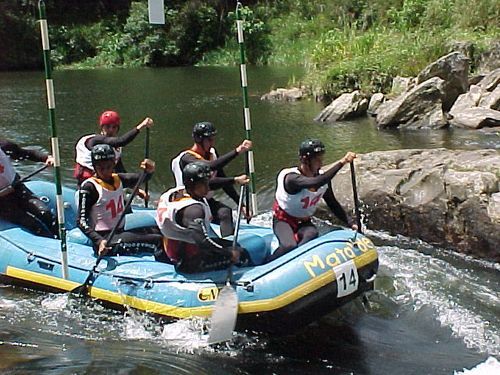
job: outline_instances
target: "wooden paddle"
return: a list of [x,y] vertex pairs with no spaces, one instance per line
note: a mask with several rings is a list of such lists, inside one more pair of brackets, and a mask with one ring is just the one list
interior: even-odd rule
[[[112,239],[124,218],[131,204],[134,197],[139,189],[140,186],[143,182],[147,174],[146,171],[143,171],[139,179],[134,187],[134,189],[119,218],[117,222],[109,234],[106,240],[109,245]],[[70,293],[78,295],[85,298],[88,294],[88,287],[92,284],[93,280],[93,276],[96,271],[99,264],[104,257],[103,255],[99,255],[95,264],[83,284],[77,287],[70,291]]]
[[[228,274],[226,280],[226,284],[222,290],[220,291],[212,312],[211,323],[211,329],[209,333],[208,344],[210,345],[230,340],[236,324],[238,309],[238,298],[236,290],[232,286],[231,284],[233,276],[232,271],[232,263],[228,268]],[[232,248],[235,249],[236,247],[240,224],[241,214],[242,209],[245,185],[241,185],[237,216],[237,220],[233,238]]]

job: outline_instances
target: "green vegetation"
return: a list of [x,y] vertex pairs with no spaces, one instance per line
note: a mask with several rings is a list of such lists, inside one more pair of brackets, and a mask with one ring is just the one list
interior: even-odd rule
[[[245,36],[248,62],[252,64],[304,65],[307,72],[304,82],[314,93],[336,96],[342,92],[359,88],[364,92],[387,91],[394,75],[414,75],[429,63],[451,50],[457,42],[471,43],[470,56],[473,60],[500,35],[500,0],[342,0],[328,1],[306,0],[244,0]],[[60,67],[85,68],[125,66],[229,65],[238,64],[239,58],[235,26],[235,1],[223,0],[170,0],[165,2],[165,26],[149,25],[147,18],[147,1],[115,0],[51,0],[46,3],[55,65]],[[37,0],[5,0],[0,3],[0,38],[7,52],[0,57],[0,69],[41,67],[41,54],[39,50],[39,34],[35,19]]]

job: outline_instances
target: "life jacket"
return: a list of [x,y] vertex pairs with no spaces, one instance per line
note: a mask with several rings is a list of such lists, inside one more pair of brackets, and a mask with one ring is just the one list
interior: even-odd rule
[[177,213],[181,210],[191,205],[196,204],[201,204],[205,212],[204,219],[205,228],[209,229],[212,217],[208,203],[205,198],[201,201],[193,199],[190,195],[185,192],[184,187],[175,187],[162,194],[159,201],[156,213],[156,220],[157,224],[165,238],[164,241],[164,248],[169,259],[176,264],[185,257],[187,258],[195,256],[199,250],[191,235],[192,231],[184,227],[177,222]]
[[[86,142],[91,138],[95,136],[95,134],[91,134],[82,137],[76,144],[76,163],[85,168],[93,172],[94,170],[92,163],[91,156],[91,150],[87,147]],[[115,154],[115,163],[121,158],[122,147],[114,148]],[[75,165],[75,178],[77,171]]]
[[[275,195],[276,201],[281,209],[285,211],[289,215],[304,220],[309,219],[314,213],[319,202],[328,188],[328,184],[323,185],[317,189],[303,189],[295,194],[291,194],[287,193],[284,187],[284,181],[287,174],[292,173],[302,174],[297,167],[280,170],[277,179],[277,187]],[[320,170],[319,174],[323,174],[323,170]]]
[[0,197],[7,195],[13,191],[13,187],[12,185],[14,181],[16,176],[16,172],[13,166],[9,156],[0,148]]
[[[171,168],[175,179],[176,187],[180,187],[183,186],[182,171],[180,164],[182,157],[187,153],[191,154],[196,158],[200,160],[208,161],[212,161],[217,159],[217,154],[214,148],[210,148],[210,156],[208,160],[201,155],[194,151],[190,149],[183,151],[172,160],[171,164]],[[209,192],[206,197],[208,199],[212,198],[214,194],[213,190]],[[217,175],[217,171],[212,171],[211,177],[215,177]]]
[[[120,216],[124,209],[124,199],[123,186],[121,180],[117,174],[113,173],[113,186],[94,176],[84,181],[82,185],[88,182],[92,183],[95,187],[99,195],[97,202],[92,207],[90,213],[90,224],[94,227],[96,231],[108,231],[112,230],[118,221]],[[123,220],[118,229],[123,229],[124,225],[124,221]]]

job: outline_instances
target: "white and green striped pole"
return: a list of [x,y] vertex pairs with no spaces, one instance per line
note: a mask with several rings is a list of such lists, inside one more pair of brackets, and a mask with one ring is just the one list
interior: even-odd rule
[[[252,140],[251,131],[251,123],[248,96],[246,64],[245,50],[243,28],[243,21],[241,17],[241,10],[242,4],[238,1],[236,8],[238,42],[240,51],[240,71],[244,110],[243,108],[245,131],[246,129],[246,139]],[[251,206],[253,214],[257,214],[258,209],[257,206],[257,202],[255,182],[255,176],[254,157],[253,150],[249,150],[247,153],[247,167],[250,179],[250,186]],[[248,198],[247,200],[246,206],[248,211]]]
[[63,278],[68,280],[68,270],[67,251],[64,206],[62,194],[61,174],[59,148],[56,125],[55,124],[55,104],[54,87],[52,77],[52,71],[50,57],[50,50],[48,30],[44,0],[40,0],[38,4],[39,11],[39,15],[45,72],[47,96],[49,121],[49,127],[51,135],[51,142],[52,154],[54,158],[54,177],[56,188],[56,200],[57,216],[59,228],[59,237],[61,241],[61,255]]

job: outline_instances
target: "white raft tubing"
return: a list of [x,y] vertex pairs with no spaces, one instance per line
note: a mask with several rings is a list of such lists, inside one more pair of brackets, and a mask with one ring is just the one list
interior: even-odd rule
[[61,242],[61,258],[63,279],[69,279],[68,268],[66,234],[64,208],[62,193],[59,146],[55,121],[55,102],[54,87],[52,77],[52,70],[50,56],[50,50],[48,29],[46,15],[44,0],[40,0],[38,4],[41,34],[45,72],[48,109],[49,121],[51,136],[51,142],[52,154],[54,158],[54,179],[56,187],[56,201],[57,217],[59,229],[59,238]]

